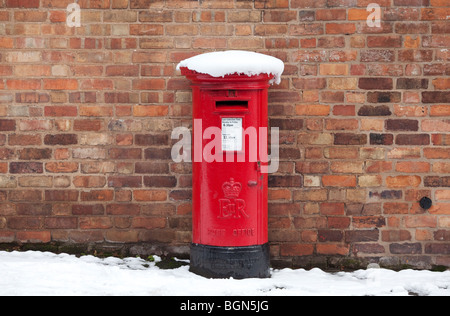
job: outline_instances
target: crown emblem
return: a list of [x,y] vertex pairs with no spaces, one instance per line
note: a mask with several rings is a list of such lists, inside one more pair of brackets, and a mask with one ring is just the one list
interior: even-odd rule
[[222,186],[223,191],[226,198],[233,199],[238,198],[241,191],[242,187],[241,183],[237,182],[235,182],[233,178],[230,178],[230,181],[224,183]]

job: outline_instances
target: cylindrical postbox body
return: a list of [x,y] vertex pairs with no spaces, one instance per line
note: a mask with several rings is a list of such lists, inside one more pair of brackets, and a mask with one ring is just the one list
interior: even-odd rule
[[255,277],[260,278],[270,277],[270,263],[268,237],[268,175],[264,168],[268,162],[267,142],[268,128],[268,86],[274,75],[265,73],[254,75],[235,74],[216,77],[181,67],[181,72],[192,82],[193,111],[192,163],[193,167],[193,236],[190,266],[192,272],[208,277],[218,278],[231,277],[239,279]]

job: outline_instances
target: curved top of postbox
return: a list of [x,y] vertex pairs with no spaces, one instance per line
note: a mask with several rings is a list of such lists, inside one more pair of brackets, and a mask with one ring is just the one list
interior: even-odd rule
[[177,70],[185,68],[198,73],[207,74],[213,77],[222,77],[235,74],[250,76],[265,74],[271,75],[274,77],[268,82],[279,84],[281,81],[281,76],[284,70],[284,64],[280,59],[270,56],[254,52],[235,50],[228,51],[224,51],[201,54],[182,61],[177,66]]

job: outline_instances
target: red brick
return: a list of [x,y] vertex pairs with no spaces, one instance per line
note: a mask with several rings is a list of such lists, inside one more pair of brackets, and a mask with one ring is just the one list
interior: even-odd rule
[[81,194],[81,201],[112,201],[114,196],[114,191],[112,190],[91,190],[93,191],[86,192],[82,191]]
[[[51,241],[51,232],[49,231],[20,231],[16,233],[16,239],[22,242],[37,243],[47,243]],[[27,0],[22,0],[25,1]]]
[[19,173],[43,173],[43,165],[42,163],[34,162],[10,162],[10,173],[14,173],[12,174]]
[[74,190],[46,190],[45,193],[45,201],[76,201],[78,200],[79,192]]
[[358,21],[358,20],[362,21],[366,21],[371,12],[365,9],[365,8],[363,9],[349,9],[348,12],[348,20],[351,21]]
[[355,187],[356,185],[356,176],[344,175],[326,175],[322,176],[322,181],[324,186],[330,186],[349,187]]
[[24,148],[19,151],[19,159],[24,160],[33,160],[50,159],[52,154],[52,153],[51,149],[47,149],[29,148]]
[[427,89],[428,87],[428,79],[423,79],[405,78],[398,78],[397,81],[397,89],[415,89],[413,90],[422,89]]
[[167,199],[167,192],[164,190],[135,190],[133,193],[134,199],[137,201],[166,201]]
[[133,149],[127,148],[111,148],[109,151],[109,157],[112,159],[141,159],[142,153],[142,149],[138,148],[131,148]]
[[10,66],[0,65],[0,76],[8,76],[12,75],[12,67]]
[[325,123],[325,128],[328,130],[355,130],[357,129],[359,125],[358,120],[354,119],[327,119]]
[[343,256],[348,255],[350,248],[349,250],[349,245],[333,244],[318,244],[317,247],[317,252],[318,254],[329,255],[339,255]]
[[280,253],[282,256],[293,257],[301,256],[312,255],[314,251],[314,245],[310,244],[282,244],[281,246]]
[[430,143],[430,135],[426,134],[398,134],[395,139],[395,143],[398,145],[429,145]]
[[418,131],[419,126],[417,120],[401,119],[388,119],[390,120],[386,120],[385,125],[386,123],[386,129],[389,131]]
[[78,219],[75,217],[46,217],[44,220],[44,227],[48,229],[74,229],[78,228]]
[[130,25],[130,35],[140,35],[149,36],[158,35],[162,35],[164,34],[164,30],[163,25],[157,24],[136,24],[134,25]]
[[[361,53],[361,62],[393,62],[395,59],[395,54],[393,50],[375,50],[371,49],[373,50],[361,50],[360,55]],[[410,51],[411,56],[412,55],[413,51]]]
[[108,204],[106,210],[106,214],[111,215],[139,215],[140,213],[140,205],[136,204]]
[[0,48],[13,48],[14,46],[14,42],[13,38],[4,37],[0,37]]
[[416,228],[419,227],[428,227],[433,228],[437,226],[437,220],[435,216],[427,215],[417,215],[417,214],[413,216],[407,216],[405,219],[405,226],[409,228],[410,227]]
[[84,90],[112,90],[114,86],[114,85],[112,80],[102,79],[86,79],[81,81],[80,88]]
[[[261,9],[264,8],[289,8],[289,0],[255,0],[255,8]],[[295,7],[295,5],[296,4],[292,3],[292,7]],[[298,0],[294,0],[294,2],[296,1]]]
[[361,89],[372,90],[389,90],[393,89],[393,80],[390,78],[360,78],[358,87]]
[[40,0],[6,0],[6,7],[9,8],[39,8],[40,2]]
[[349,71],[348,65],[342,64],[320,64],[319,67],[321,76],[322,75],[334,75],[338,76],[343,75],[348,75]]
[[94,188],[104,187],[106,183],[106,181],[105,177],[101,176],[76,176],[75,178],[74,176],[73,184],[76,186],[74,187]]
[[8,89],[13,90],[39,90],[41,87],[41,81],[39,80],[34,80],[30,79],[28,80],[14,80],[10,79],[12,80],[7,80],[6,82]]
[[47,90],[74,90],[78,89],[78,81],[74,79],[44,79],[44,89]]
[[139,66],[137,65],[116,65],[114,66],[107,66],[106,69],[106,75],[109,76],[132,77],[138,76],[139,72]]
[[18,11],[14,12],[14,17],[15,21],[28,22],[45,22],[47,19],[47,15],[48,13],[44,11]]
[[144,117],[148,116],[152,117],[161,116],[167,116],[169,112],[169,107],[165,105],[137,105],[133,107],[133,116],[140,117]]
[[446,90],[450,89],[450,79],[448,78],[437,78],[433,80],[432,83],[435,88],[435,89],[442,90]]
[[386,179],[386,183],[387,187],[392,188],[413,187],[418,187],[421,183],[421,178],[418,176],[388,176]]
[[334,203],[328,202],[326,203],[321,203],[320,206],[320,213],[323,215],[345,215],[345,207],[344,203]]
[[109,217],[80,217],[79,219],[79,223],[80,229],[109,229],[113,227],[112,219]]
[[450,157],[450,152],[448,148],[424,148],[424,157],[430,159],[449,159]]
[[49,162],[51,163],[46,163],[46,171],[53,173],[72,173],[78,171],[78,163],[72,162]]
[[433,58],[433,51],[431,50],[405,49],[407,50],[402,50],[398,51],[398,60],[402,62],[431,62]]
[[408,173],[425,173],[430,171],[430,163],[426,162],[397,162],[396,166],[396,170],[397,172]]
[[104,116],[107,117],[112,117],[114,108],[111,106],[100,106],[96,105],[98,106],[80,106],[79,111],[79,116],[98,117]]
[[73,117],[77,116],[77,107],[75,106],[47,106],[44,108],[44,112],[45,116],[52,117]]
[[325,25],[326,33],[329,34],[352,34],[356,32],[356,25],[352,23],[328,23]]
[[74,131],[100,131],[102,128],[102,121],[100,120],[76,120],[74,121],[74,125],[73,127]]
[[421,11],[421,20],[446,20],[448,16],[450,13],[450,9],[448,8],[422,8]]
[[15,131],[16,127],[16,121],[14,120],[0,119],[0,131],[4,132],[7,131]]
[[425,91],[423,92],[422,93],[422,102],[425,103],[450,103],[450,92],[438,91]]
[[142,187],[142,177],[140,176],[110,176],[112,177],[108,177],[108,186],[111,187],[117,188],[130,187],[136,188],[138,187]]
[[161,90],[165,88],[165,80],[163,79],[137,79],[133,80],[133,89],[136,90]]
[[320,9],[316,10],[316,20],[334,21],[337,20],[346,20],[346,9],[332,9],[326,8],[328,9]]
[[44,143],[47,145],[73,145],[78,143],[78,138],[76,134],[61,134],[49,135],[51,134],[44,136]]
[[368,36],[367,39],[367,47],[387,47],[385,48],[394,47],[401,47],[402,41],[402,40],[401,36]]

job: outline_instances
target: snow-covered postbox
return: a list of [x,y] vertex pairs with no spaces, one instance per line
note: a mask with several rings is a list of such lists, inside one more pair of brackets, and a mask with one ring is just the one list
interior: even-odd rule
[[267,170],[268,154],[267,148],[268,110],[268,88],[271,83],[279,83],[284,67],[283,61],[273,57],[252,52],[238,51],[227,51],[202,54],[183,61],[176,67],[192,82],[193,98],[193,139],[192,143],[193,181],[193,241],[191,247],[191,257],[190,268],[192,272],[208,277],[216,278],[231,277],[235,278],[268,277],[270,264],[268,238],[267,194],[268,186]]

